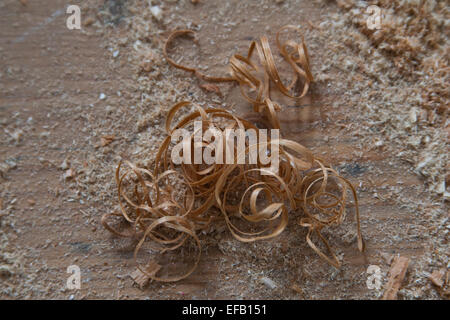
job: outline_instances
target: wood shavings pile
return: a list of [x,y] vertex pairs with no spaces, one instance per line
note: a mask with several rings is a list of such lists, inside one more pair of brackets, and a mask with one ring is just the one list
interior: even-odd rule
[[[150,264],[155,265],[155,252],[162,254],[179,249],[192,237],[197,248],[196,259],[182,275],[158,276],[162,268],[158,263],[155,272],[148,272],[148,268],[138,264],[139,273],[135,277],[143,284],[142,274],[153,280],[171,282],[186,278],[195,270],[200,260],[201,248],[198,232],[206,229],[215,220],[223,218],[233,236],[244,243],[276,237],[287,227],[289,211],[300,209],[304,213],[297,224],[308,229],[306,242],[322,258],[335,267],[340,267],[341,263],[321,231],[326,227],[341,224],[346,216],[347,191],[351,191],[354,201],[356,216],[358,248],[363,252],[364,244],[360,229],[358,202],[356,191],[350,182],[300,144],[280,137],[263,143],[267,146],[279,148],[280,159],[277,174],[261,162],[240,164],[237,160],[244,150],[235,148],[231,151],[226,144],[223,151],[234,154],[232,164],[215,164],[205,167],[200,164],[177,163],[170,157],[172,136],[176,130],[190,127],[198,120],[203,128],[215,130],[226,139],[225,128],[260,131],[256,126],[224,109],[216,108],[204,108],[194,103],[195,109],[176,122],[179,111],[190,106],[191,102],[183,101],[174,105],[168,113],[165,126],[167,136],[160,146],[155,158],[153,171],[149,167],[138,166],[127,160],[118,165],[116,172],[120,213],[103,214],[102,223],[107,230],[120,237],[136,237],[141,239],[135,249],[134,256],[136,263],[139,251],[146,243],[151,242]],[[182,65],[171,59],[168,52],[173,40],[181,36],[195,34],[190,30],[175,31],[168,37],[164,49],[166,60],[175,67],[189,72],[206,82],[235,82],[239,84],[243,97],[252,104],[255,111],[263,114],[273,129],[281,129],[277,113],[282,107],[271,99],[271,86],[287,97],[297,100],[305,96],[313,79],[307,49],[303,40],[299,43],[293,40],[281,41],[281,33],[288,30],[300,32],[298,28],[289,25],[280,29],[276,36],[276,43],[279,51],[294,71],[294,77],[286,86],[277,70],[267,37],[263,36],[258,40],[251,43],[246,57],[236,54],[230,60],[232,77],[214,77],[205,74],[195,68]],[[118,230],[109,223],[109,219],[115,216],[122,216],[132,228],[130,232]],[[258,231],[244,230],[235,222],[235,218],[254,225],[262,225]],[[251,150],[255,145],[244,139],[245,152],[244,157],[248,157]],[[202,140],[202,153],[208,147],[207,140]],[[253,61],[253,52],[258,54],[259,62]],[[234,194],[240,200],[236,202],[230,201]],[[129,168],[125,172],[121,171],[123,163]],[[256,146],[259,150],[263,142],[259,141]],[[319,244],[315,243],[313,236],[319,240]],[[194,139],[194,130],[190,139]],[[320,247],[326,248],[326,254]],[[180,185],[184,185],[180,193]]]

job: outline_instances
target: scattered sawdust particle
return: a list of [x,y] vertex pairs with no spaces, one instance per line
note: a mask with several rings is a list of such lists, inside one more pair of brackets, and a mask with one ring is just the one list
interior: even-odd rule
[[11,266],[7,265],[0,265],[0,278],[3,279],[9,278],[13,273]]
[[[142,272],[138,267],[131,275],[131,277],[138,286],[142,289],[147,285],[150,280],[150,277],[146,274]],[[157,263],[153,261],[150,261],[146,266],[145,268],[147,273],[151,275],[154,275],[160,270],[161,266]]]
[[5,130],[11,137],[16,143],[18,143],[20,142],[24,132],[20,129],[18,129],[13,132],[8,132],[10,131]]
[[219,87],[216,85],[208,83],[200,85],[200,88],[204,89],[209,92],[214,92],[220,97],[222,97],[222,94]]
[[319,26],[315,24],[310,20],[307,21],[307,22],[310,27],[314,29],[321,30],[320,26]]
[[30,206],[34,206],[36,202],[34,202],[36,201],[32,199],[28,199],[27,201]]
[[398,256],[400,257],[395,257],[391,266],[390,273],[390,277],[388,281],[384,295],[382,299],[385,300],[397,300],[397,293],[399,289],[406,274],[407,269],[409,264],[410,258]]
[[283,254],[287,254],[289,249],[289,242],[285,240],[281,242],[281,247],[280,249]]
[[68,159],[66,158],[60,166],[60,167],[62,170],[66,170],[69,169],[70,165],[70,163]]
[[101,137],[101,146],[103,147],[108,145],[114,141],[115,140],[115,136],[113,135],[106,135]]
[[28,0],[19,0],[19,2],[20,2],[22,6],[27,6],[28,4]]
[[141,69],[145,71],[146,72],[150,72],[153,68],[153,67],[151,62],[142,62],[140,65]]
[[386,263],[390,265],[394,257],[394,256],[388,253],[386,253],[382,252],[380,255]]
[[269,288],[272,289],[272,290],[277,288],[278,287],[276,283],[271,279],[267,277],[262,277],[260,280],[261,282]]
[[162,11],[160,7],[158,6],[152,6],[150,9],[150,10],[152,14],[158,22],[159,21],[160,21],[162,17]]
[[160,65],[162,61],[160,56],[154,51],[156,50],[148,49],[142,49],[138,51],[137,58],[140,61],[139,66],[142,71],[149,72],[156,70],[157,70]]
[[70,169],[69,169],[65,171],[64,175],[64,179],[70,179],[74,177],[75,177],[75,173],[74,170]]
[[303,296],[303,291],[295,282],[291,287],[291,289],[295,291],[301,295]]
[[95,21],[96,20],[92,17],[89,17],[85,19],[83,25],[86,27],[92,25]]

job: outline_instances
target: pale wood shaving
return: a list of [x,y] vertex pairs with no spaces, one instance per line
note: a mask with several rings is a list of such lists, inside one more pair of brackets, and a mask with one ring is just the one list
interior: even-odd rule
[[406,274],[407,269],[409,264],[409,258],[399,256],[401,257],[395,257],[391,266],[390,275],[383,298],[383,300],[396,300],[398,291],[400,288],[403,280]]
[[138,268],[130,275],[131,277],[138,286],[142,289],[146,286],[147,286],[151,278],[151,276],[155,275],[161,268],[159,264],[154,261],[151,261],[146,265],[145,270],[148,274],[147,274],[143,272]]

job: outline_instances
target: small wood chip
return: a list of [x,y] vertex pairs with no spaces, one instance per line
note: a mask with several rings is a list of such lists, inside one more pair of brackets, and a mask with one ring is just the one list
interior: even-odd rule
[[64,179],[73,179],[71,178],[75,177],[75,173],[74,170],[70,169],[69,169],[65,171],[64,175]]
[[277,284],[271,279],[267,277],[263,277],[259,280],[269,288],[273,290],[273,289],[277,288]]
[[409,264],[409,258],[403,257],[395,257],[391,266],[390,275],[383,298],[383,300],[396,300],[398,291],[400,288],[403,280],[406,274],[407,269]]
[[200,88],[205,89],[205,90],[210,92],[214,92],[220,97],[222,97],[222,94],[219,87],[216,85],[208,83],[200,85]]
[[95,19],[91,17],[89,17],[85,19],[83,23],[84,26],[86,27],[91,26],[94,22],[95,24]]
[[66,170],[69,169],[70,165],[70,163],[68,159],[66,158],[60,166],[60,167],[62,170]]
[[445,272],[446,271],[442,269],[440,270],[435,270],[429,277],[433,284],[441,288],[444,284],[444,280],[443,280]]
[[[131,275],[131,277],[138,286],[142,289],[148,284],[151,278],[146,274],[141,271],[140,269],[136,269]],[[161,268],[161,266],[157,263],[153,261],[150,261],[145,268],[146,272],[150,275],[155,275]]]
[[140,63],[140,68],[146,72],[151,72],[149,71],[153,70],[153,64],[151,62],[147,61]]
[[113,135],[106,135],[101,137],[101,146],[103,147],[108,145],[114,141],[115,140],[115,136]]
[[298,285],[294,283],[291,287],[291,289],[302,295],[303,295],[303,291]]

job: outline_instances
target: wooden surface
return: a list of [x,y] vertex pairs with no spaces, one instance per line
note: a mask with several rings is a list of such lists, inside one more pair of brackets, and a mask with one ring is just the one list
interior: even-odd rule
[[[1,298],[25,297],[30,298],[130,298],[292,298],[378,298],[383,293],[369,290],[366,285],[366,270],[369,264],[379,265],[386,281],[392,255],[397,254],[411,258],[410,271],[416,267],[414,262],[429,250],[422,221],[426,214],[426,206],[413,208],[394,199],[407,199],[425,197],[418,185],[423,183],[407,164],[380,148],[363,145],[356,134],[357,124],[352,122],[352,112],[343,102],[339,110],[329,106],[341,96],[322,83],[314,85],[310,97],[312,106],[304,108],[289,108],[281,114],[285,136],[299,141],[329,161],[358,187],[363,233],[367,243],[367,251],[360,255],[351,235],[353,228],[352,214],[347,225],[332,237],[332,243],[343,257],[344,266],[341,272],[327,265],[311,251],[304,241],[305,231],[296,226],[296,215],[291,219],[289,227],[279,239],[257,244],[239,244],[226,233],[207,238],[208,245],[197,270],[191,277],[176,284],[164,285],[153,283],[145,291],[137,288],[129,276],[135,269],[132,257],[134,243],[114,238],[99,225],[101,214],[111,211],[116,197],[102,182],[112,180],[112,175],[98,178],[97,194],[88,194],[74,181],[64,180],[60,166],[67,156],[76,170],[92,170],[90,174],[97,175],[96,165],[114,167],[120,153],[131,153],[133,140],[139,134],[125,121],[115,125],[113,116],[109,116],[107,105],[125,117],[133,117],[133,111],[126,107],[138,102],[139,93],[126,91],[129,83],[133,81],[132,71],[125,58],[113,61],[102,36],[88,35],[65,27],[65,1],[52,0],[39,4],[32,1],[25,7],[17,1],[5,1],[0,13],[0,77],[1,160],[15,159],[17,167],[9,171],[0,183],[4,207],[10,206],[11,224],[2,226],[9,237],[8,249],[23,254],[21,269],[7,281],[13,289]],[[66,268],[73,263],[79,265],[82,272],[82,289],[77,291],[65,290]],[[101,134],[117,134],[123,138],[106,151],[97,147]],[[280,289],[270,290],[258,280],[261,274],[267,275],[280,285]],[[11,140],[5,130],[23,129],[19,142]],[[225,101],[234,101],[236,87],[226,92]],[[303,295],[289,288],[293,282],[303,289]],[[177,71],[171,71],[177,80],[190,77]],[[121,36],[125,31],[118,26],[111,35]],[[93,160],[92,154],[102,153],[102,163]],[[98,99],[103,91],[108,97],[105,102]],[[393,191],[401,187],[400,195]]]

